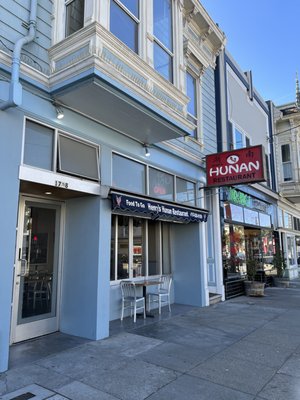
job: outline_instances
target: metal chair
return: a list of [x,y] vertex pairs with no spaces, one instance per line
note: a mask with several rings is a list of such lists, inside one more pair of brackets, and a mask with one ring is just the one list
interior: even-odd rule
[[132,317],[132,312],[133,310],[134,322],[135,323],[136,321],[136,315],[137,311],[143,310],[144,318],[146,318],[145,301],[144,297],[142,296],[137,296],[137,292],[136,287],[134,282],[130,281],[121,281],[120,284],[122,296],[122,302],[121,321],[123,320],[124,314],[124,310],[126,309],[130,309],[130,314]]
[[149,305],[149,312],[151,307],[151,302],[158,302],[159,314],[161,314],[161,307],[163,303],[167,303],[169,308],[170,313],[171,311],[170,300],[170,296],[172,281],[172,277],[169,275],[162,275],[160,279],[160,284],[158,288],[157,292],[149,293],[148,297],[149,301],[148,303]]

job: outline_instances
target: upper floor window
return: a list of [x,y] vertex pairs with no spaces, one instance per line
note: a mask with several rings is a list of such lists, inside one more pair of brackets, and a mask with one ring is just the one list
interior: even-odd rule
[[138,42],[139,18],[139,0],[111,0],[110,7],[110,31],[124,43],[132,50],[138,54],[139,43]]
[[165,78],[171,82],[173,82],[173,35],[172,12],[172,0],[153,0],[153,23],[154,45],[154,66],[155,70],[161,74]]
[[197,137],[197,132],[198,120],[197,113],[198,115],[197,87],[197,79],[192,75],[188,72],[187,71],[186,78],[186,88],[187,95],[189,98],[189,102],[187,106],[188,118],[194,125],[193,135],[196,139]]
[[251,146],[250,145],[250,141],[249,137],[236,128],[235,127],[234,142],[234,148],[237,149],[238,149]]
[[293,179],[292,174],[292,166],[290,150],[290,146],[289,144],[285,144],[281,146],[282,168],[283,166],[283,180],[286,181],[290,181]]
[[83,27],[84,23],[84,0],[68,0],[65,2],[66,6],[66,22],[65,35],[66,37],[77,31]]
[[250,140],[248,136],[243,132],[239,129],[233,125],[232,127],[233,131],[233,148],[235,149],[239,149],[243,148],[251,146],[250,145]]

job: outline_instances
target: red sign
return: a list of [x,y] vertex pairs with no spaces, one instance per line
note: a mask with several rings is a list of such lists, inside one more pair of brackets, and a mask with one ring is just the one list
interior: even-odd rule
[[206,165],[207,185],[208,187],[215,186],[231,186],[246,183],[251,183],[264,181],[266,180],[265,167],[265,159],[264,150],[262,145],[256,146],[213,154],[206,156]]

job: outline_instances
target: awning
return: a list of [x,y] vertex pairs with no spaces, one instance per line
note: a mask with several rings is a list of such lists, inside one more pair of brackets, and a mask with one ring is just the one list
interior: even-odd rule
[[137,215],[154,220],[159,220],[185,223],[196,222],[207,222],[208,210],[196,208],[197,207],[178,206],[178,204],[161,201],[159,202],[152,198],[135,196],[122,192],[111,191],[112,207],[113,212],[134,216],[138,216]]

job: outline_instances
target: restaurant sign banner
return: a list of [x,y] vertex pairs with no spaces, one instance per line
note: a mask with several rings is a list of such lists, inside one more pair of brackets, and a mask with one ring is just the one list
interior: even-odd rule
[[266,180],[265,158],[264,149],[262,145],[250,147],[208,155],[206,157],[206,165],[207,187],[232,186],[244,183],[252,183],[264,181]]
[[207,222],[208,210],[200,209],[189,207],[181,207],[171,203],[157,202],[151,199],[135,197],[122,193],[111,192],[112,204],[112,210],[115,212],[119,211],[128,215],[138,215],[155,220],[161,220],[179,222],[187,223],[192,222]]

